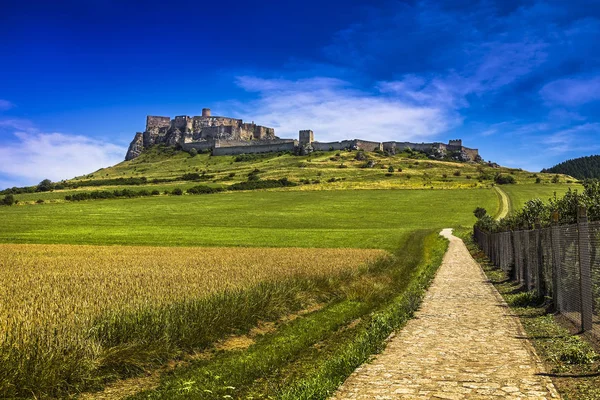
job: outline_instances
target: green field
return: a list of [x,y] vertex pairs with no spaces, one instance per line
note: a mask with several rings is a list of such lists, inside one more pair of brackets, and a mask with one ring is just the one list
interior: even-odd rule
[[472,212],[479,205],[494,213],[498,208],[498,198],[493,189],[482,188],[465,190],[363,190],[325,191],[257,191],[236,193],[232,192],[198,196],[165,196],[141,198],[91,201],[6,207],[0,208],[0,243],[17,243],[114,244],[131,245],[196,246],[315,247],[350,247],[396,249],[400,233],[417,229],[440,229],[445,227],[468,226],[475,222]]
[[556,194],[559,197],[565,194],[569,189],[582,191],[583,186],[574,183],[572,184],[549,184],[530,184],[508,185],[502,186],[502,189],[508,194],[511,204],[511,210],[518,210],[522,208],[527,200],[538,198],[546,202]]

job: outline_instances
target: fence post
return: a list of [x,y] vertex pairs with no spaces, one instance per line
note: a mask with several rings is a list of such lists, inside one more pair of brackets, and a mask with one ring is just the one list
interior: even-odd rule
[[593,308],[592,301],[591,261],[590,253],[589,230],[587,214],[587,208],[581,205],[578,209],[578,227],[579,253],[581,305],[581,319],[582,331],[587,331],[592,329]]
[[537,295],[540,297],[545,296],[546,292],[545,288],[544,271],[543,267],[544,259],[544,255],[542,245],[542,241],[541,226],[539,218],[535,222],[535,231],[536,233],[535,237],[536,241],[537,253],[536,289]]
[[554,211],[552,215],[551,241],[552,251],[552,297],[555,311],[560,312],[560,301],[562,301],[561,297],[559,296],[560,290],[559,291],[560,279],[560,229],[558,225],[559,215],[557,211]]
[[525,262],[523,263],[524,269],[523,268],[524,276],[524,284],[527,291],[531,290],[531,274],[530,247],[529,234],[529,230],[524,230],[526,231],[522,231],[523,237],[524,238],[523,243],[523,253],[525,257]]

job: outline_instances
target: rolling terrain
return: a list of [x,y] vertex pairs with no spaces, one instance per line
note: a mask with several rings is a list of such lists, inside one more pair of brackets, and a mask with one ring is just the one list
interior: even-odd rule
[[[380,348],[385,338],[410,318],[441,261],[447,243],[436,234],[444,227],[472,227],[475,207],[485,207],[490,215],[499,215],[503,206],[494,185],[505,179],[515,183],[501,185],[514,208],[534,197],[545,198],[578,186],[571,177],[474,164],[430,160],[418,153],[403,153],[391,156],[375,153],[327,152],[298,157],[288,154],[210,157],[157,147],[135,159],[54,185],[54,190],[40,192],[14,191],[18,205],[0,208],[3,284],[0,293],[0,312],[12,322],[0,336],[0,396],[64,396],[123,383],[121,398],[143,391],[139,398],[204,398],[253,397],[298,398],[313,393],[315,398],[325,398],[359,365]],[[118,191],[128,190],[132,197],[72,201],[74,194]],[[246,346],[228,348],[217,344],[232,336],[245,338]],[[284,186],[258,190],[255,182],[287,182]],[[190,187],[214,188],[221,192],[202,194],[187,192]],[[146,384],[128,384],[128,377],[153,376]],[[266,323],[272,328],[256,335],[251,329]],[[156,372],[175,359],[180,367]],[[26,271],[18,281],[10,281],[15,270]],[[37,329],[41,321],[47,321],[55,330]],[[32,306],[20,314],[15,312],[23,302]],[[35,307],[39,293],[44,293],[44,301]],[[204,321],[190,327],[189,320]]]

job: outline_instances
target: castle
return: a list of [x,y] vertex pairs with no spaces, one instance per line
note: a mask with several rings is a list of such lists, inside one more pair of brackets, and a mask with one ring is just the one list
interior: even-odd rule
[[416,143],[391,141],[387,142],[375,142],[357,139],[334,142],[319,142],[314,140],[314,133],[310,130],[300,130],[298,139],[281,139],[275,135],[274,129],[250,123],[245,123],[240,119],[211,115],[210,109],[204,108],[201,116],[176,116],[173,120],[169,117],[147,116],[145,132],[137,132],[128,149],[125,160],[131,160],[137,157],[146,149],[156,144],[162,144],[179,147],[187,152],[193,149],[200,151],[209,150],[214,155],[228,155],[290,151],[299,154],[306,154],[315,151],[346,150],[383,151],[393,154],[406,148],[426,153],[432,158],[442,158],[450,154],[459,161],[481,161],[478,150],[462,146],[462,140],[450,140],[448,144],[440,143]]

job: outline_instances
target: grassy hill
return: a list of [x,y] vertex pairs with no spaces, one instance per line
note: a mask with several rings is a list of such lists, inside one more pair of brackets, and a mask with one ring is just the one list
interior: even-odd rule
[[163,147],[156,146],[135,159],[102,169],[90,174],[61,182],[58,190],[43,192],[19,193],[15,195],[15,199],[26,203],[63,201],[67,196],[83,192],[120,190],[126,188],[137,191],[157,191],[161,194],[178,189],[184,191],[199,184],[215,187],[226,188],[230,185],[248,180],[250,173],[262,180],[274,180],[284,178],[297,185],[284,190],[293,191],[368,189],[462,189],[489,188],[498,176],[513,178],[516,184],[528,184],[547,185],[554,183],[574,183],[574,179],[566,175],[546,174],[533,174],[519,169],[495,168],[487,165],[429,160],[424,154],[407,152],[390,156],[369,152],[344,151],[320,152],[305,156],[277,153],[260,155],[220,156],[214,157],[205,153],[192,157],[187,153]]
[[[195,156],[157,146],[136,159],[53,185],[55,190],[36,192],[34,188],[14,191],[19,205],[0,208],[0,274],[0,319],[7,322],[0,330],[0,378],[0,397],[67,397],[81,391],[98,390],[112,381],[159,370],[176,358],[187,362],[161,381],[145,386],[136,379],[129,389],[126,380],[117,385],[129,394],[145,389],[142,398],[171,398],[177,394],[194,399],[181,382],[194,382],[195,398],[285,398],[324,398],[411,316],[443,256],[446,244],[436,233],[444,227],[472,227],[476,206],[497,215],[501,203],[494,186],[499,181],[513,181],[502,186],[516,207],[533,197],[545,198],[578,186],[573,178],[484,165],[430,160],[421,154],[408,152],[390,156],[352,151],[324,152],[299,157],[288,154],[213,157],[206,153]],[[65,199],[81,194],[118,192],[127,191],[133,197],[75,201]],[[286,182],[285,186],[260,190],[231,190],[235,184],[247,189],[257,182]],[[221,342],[233,334],[249,345],[224,351]],[[209,194],[189,194],[187,190],[198,185],[223,191]],[[254,328],[267,322],[272,328],[264,334],[252,334]]]

